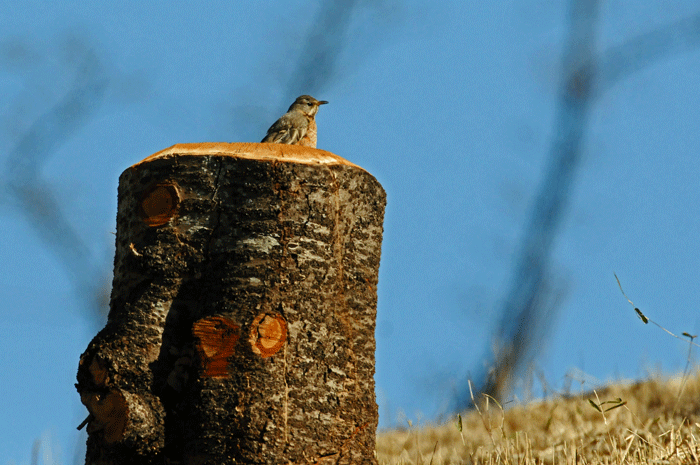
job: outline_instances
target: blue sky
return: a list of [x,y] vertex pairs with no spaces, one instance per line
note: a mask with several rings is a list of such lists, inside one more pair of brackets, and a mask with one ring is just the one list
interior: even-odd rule
[[[0,330],[0,415],[0,461],[28,464],[33,441],[43,437],[57,463],[71,462],[84,436],[74,429],[86,415],[73,386],[79,357],[100,326],[88,309],[96,287],[108,296],[112,268],[118,175],[128,166],[177,142],[258,141],[299,93],[330,101],[318,114],[319,146],[366,168],[384,185],[388,198],[380,275],[377,338],[377,393],[381,427],[433,419],[445,411],[456,387],[483,365],[513,271],[513,261],[547,163],[553,133],[561,54],[567,35],[565,2],[420,2],[360,2],[349,17],[347,30],[333,31],[342,48],[331,50],[336,66],[308,91],[290,84],[306,36],[318,34],[320,2],[210,2],[192,7],[189,2],[3,2],[0,6],[0,183],[0,293],[4,302]],[[650,325],[643,325],[619,291],[612,273],[616,271],[628,296],[650,318],[674,332],[700,333],[698,270],[700,266],[700,48],[658,59],[605,90],[592,106],[580,165],[549,268],[561,301],[534,364],[552,389],[563,389],[569,373],[584,379],[584,390],[613,379],[641,379],[653,373],[676,374],[684,369],[688,346]],[[10,156],[35,122],[62,101],[73,87],[80,60],[91,53],[98,59],[105,86],[80,125],[60,129],[46,144],[38,176],[55,194],[62,211],[86,247],[86,261],[51,249],[5,186],[12,175]],[[597,51],[602,52],[642,34],[697,13],[697,1],[602,2],[597,27]]]

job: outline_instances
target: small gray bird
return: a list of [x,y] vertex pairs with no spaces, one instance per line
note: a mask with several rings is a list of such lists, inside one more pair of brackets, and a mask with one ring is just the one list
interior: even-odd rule
[[329,101],[319,101],[308,95],[302,95],[296,99],[285,114],[280,118],[268,129],[267,134],[261,142],[266,143],[292,144],[315,148],[317,141],[317,128],[315,120],[315,116],[318,111],[320,105],[327,104]]

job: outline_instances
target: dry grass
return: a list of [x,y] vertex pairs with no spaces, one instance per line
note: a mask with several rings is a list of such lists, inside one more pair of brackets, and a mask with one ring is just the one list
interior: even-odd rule
[[[700,374],[694,374],[687,379],[681,395],[682,377],[665,380],[653,380],[635,384],[616,384],[577,397],[559,398],[503,409],[492,401],[481,405],[480,411],[468,412],[462,416],[462,433],[458,428],[458,419],[444,425],[383,432],[378,435],[377,452],[380,464],[509,464],[700,464]],[[599,411],[591,402],[601,407]]]

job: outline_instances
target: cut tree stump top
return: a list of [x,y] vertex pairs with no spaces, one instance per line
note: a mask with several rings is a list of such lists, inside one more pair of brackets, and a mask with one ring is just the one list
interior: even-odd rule
[[177,144],[153,154],[132,166],[132,169],[143,163],[163,158],[186,155],[195,156],[199,155],[206,156],[218,155],[255,160],[266,160],[310,164],[346,165],[365,170],[359,166],[352,163],[330,152],[318,149],[295,145],[260,143],[225,143],[185,143]]

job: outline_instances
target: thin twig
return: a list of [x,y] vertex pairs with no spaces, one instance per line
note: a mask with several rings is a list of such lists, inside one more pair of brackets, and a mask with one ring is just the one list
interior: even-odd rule
[[[672,415],[675,415],[689,375],[689,370],[692,357],[692,346],[694,345],[700,347],[700,345],[693,342],[697,335],[692,335],[683,331],[682,336],[689,338],[689,348],[686,363],[683,374],[682,381],[676,401],[673,410]],[[646,325],[649,321],[670,335],[678,339],[683,339],[644,315],[627,296],[622,288],[618,277],[614,274],[619,287],[623,295],[632,306],[637,314]]]
[[[650,323],[655,325],[673,337],[682,340],[683,338],[673,333],[653,320],[649,318],[641,312],[627,296],[624,292],[622,288],[618,277],[614,274],[616,279],[619,287],[623,295],[627,300],[633,307],[638,316],[645,324]],[[694,336],[690,336],[690,335],[684,331],[683,336],[690,338],[690,344],[700,347],[700,345],[693,342]]]

